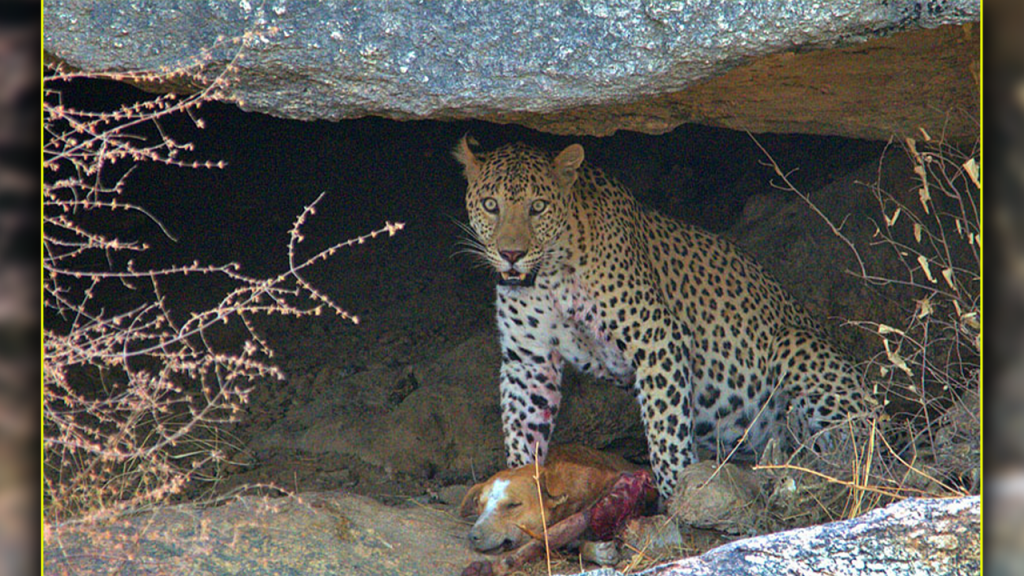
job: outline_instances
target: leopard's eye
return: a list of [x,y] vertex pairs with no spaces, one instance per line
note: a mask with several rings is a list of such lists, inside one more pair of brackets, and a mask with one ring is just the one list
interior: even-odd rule
[[483,199],[481,203],[484,210],[490,213],[494,214],[498,212],[498,203],[496,199],[492,197],[488,197]]
[[538,199],[533,201],[530,206],[530,214],[535,216],[541,213],[548,207],[548,201]]

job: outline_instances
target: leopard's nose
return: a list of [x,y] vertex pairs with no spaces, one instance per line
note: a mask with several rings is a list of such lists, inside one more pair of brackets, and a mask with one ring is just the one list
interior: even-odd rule
[[504,260],[511,264],[514,264],[525,255],[525,251],[502,250],[498,252]]

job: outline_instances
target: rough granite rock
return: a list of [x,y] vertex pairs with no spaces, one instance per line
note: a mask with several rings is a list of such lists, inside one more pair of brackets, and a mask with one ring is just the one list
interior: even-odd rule
[[308,493],[288,498],[241,497],[217,506],[202,507],[191,505],[168,506],[93,523],[71,523],[50,527],[44,539],[44,573],[57,576],[90,576],[124,574],[229,576],[243,574],[253,576],[423,576],[457,573],[465,565],[488,557],[473,551],[464,540],[468,524],[441,508],[424,506],[398,507],[383,505],[369,498],[335,492],[331,493]]
[[[431,2],[200,1],[144,0],[132,2],[45,1],[44,49],[48,58],[89,72],[149,72],[164,78],[143,83],[153,90],[193,91],[223,76],[216,97],[250,110],[293,119],[341,119],[375,115],[398,119],[478,119],[518,123],[552,132],[603,135],[622,128],[660,134],[688,121],[760,131],[803,132],[883,139],[894,131],[911,132],[919,125],[961,139],[977,131],[977,125],[961,118],[977,116],[977,72],[979,0],[913,1],[840,0],[817,2],[588,0],[577,2],[546,1],[523,3],[442,0]],[[860,49],[865,41],[893,36],[891,41]]]
[[[854,519],[749,538],[724,545],[699,556],[687,558],[634,573],[638,576],[798,576],[824,574],[835,576],[862,576],[875,574],[891,576],[961,576],[980,574],[980,545],[981,513],[980,496],[955,499],[909,499],[868,513]],[[587,576],[621,576],[620,572],[607,569],[583,573]]]

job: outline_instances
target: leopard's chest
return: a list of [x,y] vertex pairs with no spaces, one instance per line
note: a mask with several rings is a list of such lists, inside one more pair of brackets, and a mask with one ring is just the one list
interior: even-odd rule
[[616,336],[610,328],[608,322],[609,312],[604,306],[581,281],[572,277],[565,277],[550,292],[550,300],[556,319],[555,335],[558,348],[563,357],[580,370],[598,377],[617,381],[622,384],[631,384],[635,373],[634,368],[618,347]]

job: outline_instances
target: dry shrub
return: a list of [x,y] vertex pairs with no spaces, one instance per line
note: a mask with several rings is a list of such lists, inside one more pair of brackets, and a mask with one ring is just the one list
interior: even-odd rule
[[[315,213],[316,199],[295,219],[287,241],[288,268],[277,276],[262,278],[243,274],[238,264],[209,265],[197,263],[149,268],[145,263],[151,247],[141,240],[124,237],[119,225],[128,214],[142,215],[167,231],[144,207],[127,202],[123,196],[134,165],[154,161],[187,169],[217,169],[224,164],[191,160],[192,145],[177,141],[161,123],[168,118],[187,116],[198,130],[204,128],[195,111],[220,88],[223,74],[192,95],[164,94],[110,111],[79,110],[64,104],[61,89],[80,77],[113,79],[151,85],[162,78],[150,76],[79,74],[51,65],[44,78],[43,293],[44,297],[44,494],[47,524],[98,516],[160,502],[179,492],[200,473],[228,457],[228,449],[213,431],[237,419],[254,383],[283,378],[272,362],[274,352],[257,330],[256,317],[268,315],[308,316],[330,312],[353,322],[359,321],[302,278],[302,271],[344,247],[384,234],[394,235],[403,225],[390,223],[364,236],[336,244],[309,257],[299,255],[303,223]],[[213,285],[223,290],[218,303],[202,311],[171,310],[164,287],[171,281],[195,291]],[[220,335],[229,324],[240,343],[225,345]]]
[[[790,182],[783,171],[768,158],[781,182],[777,187],[798,194],[851,250],[857,267],[849,272],[871,285],[885,287],[899,298],[905,320],[896,326],[868,319],[850,319],[848,323],[875,334],[880,342],[879,352],[865,364],[866,377],[887,409],[882,419],[850,420],[812,438],[790,456],[766,453],[760,468],[769,472],[762,504],[768,513],[757,532],[852,517],[902,498],[919,496],[940,497],[958,496],[978,492],[980,463],[980,169],[977,150],[966,153],[921,131],[922,139],[905,138],[902,144],[917,180],[913,189],[904,191],[883,190],[879,180],[867,186],[879,209],[874,234],[868,245],[859,245]],[[880,251],[900,274],[880,273],[871,269],[879,258],[866,258],[867,251]]]
[[979,425],[981,293],[980,174],[977,149],[965,153],[922,132],[923,140],[907,138],[902,142],[918,180],[916,188],[903,195],[870,185],[882,218],[875,234],[877,249],[883,249],[902,264],[905,274],[900,279],[863,275],[866,282],[898,285],[907,296],[904,321],[899,327],[868,320],[854,320],[850,323],[877,334],[883,349],[870,363],[868,373],[889,400],[908,408],[892,416],[908,423],[914,446],[942,459],[949,442],[973,443],[974,449],[957,461],[945,462],[959,484],[976,490],[979,459],[980,438]]

